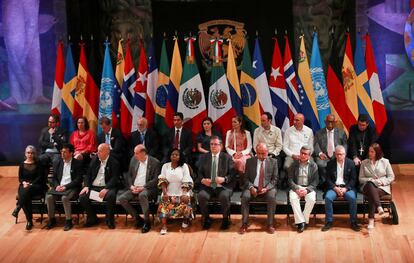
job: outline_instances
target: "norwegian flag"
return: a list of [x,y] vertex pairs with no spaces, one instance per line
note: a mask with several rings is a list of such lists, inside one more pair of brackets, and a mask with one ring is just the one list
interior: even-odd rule
[[130,42],[128,38],[126,45],[125,61],[124,70],[124,74],[122,86],[121,102],[120,117],[120,128],[122,133],[126,138],[130,137],[132,124],[133,102],[135,90],[136,82],[136,76],[134,67],[132,61],[130,49]]
[[286,86],[287,95],[289,111],[289,115],[290,125],[293,125],[293,116],[296,114],[301,112],[301,103],[299,95],[297,82],[296,77],[295,70],[292,59],[288,38],[289,37],[285,36],[285,41],[284,64],[284,74]]

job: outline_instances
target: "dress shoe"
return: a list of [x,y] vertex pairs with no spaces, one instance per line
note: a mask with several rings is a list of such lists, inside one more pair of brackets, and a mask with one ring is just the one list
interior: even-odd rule
[[230,225],[230,221],[227,219],[223,219],[222,222],[220,229],[222,230],[226,230],[228,229]]
[[326,222],[322,229],[320,230],[324,232],[325,232],[329,230],[331,227],[332,229],[332,222]]
[[302,233],[305,229],[305,223],[300,223],[298,224],[297,225],[297,231],[298,233]]
[[211,226],[211,220],[208,218],[204,220],[202,228],[205,230],[208,230]]
[[361,229],[359,225],[358,226],[357,222],[352,222],[351,225],[351,229],[356,232],[359,232]]
[[242,224],[241,228],[240,226],[239,234],[243,235],[244,234],[248,231],[248,225],[246,224]]
[[13,210],[12,215],[13,217],[17,218],[18,216],[18,214],[21,208],[20,206],[15,206],[17,207]]
[[267,228],[266,232],[270,234],[274,234],[276,230],[275,229],[272,225],[269,225]]
[[33,224],[32,220],[28,220],[30,221],[27,221],[26,228],[26,230],[31,230],[33,228]]
[[65,221],[64,230],[65,231],[70,231],[68,230],[72,229],[73,226],[72,219],[68,219]]
[[54,218],[50,218],[48,223],[47,224],[46,228],[50,230],[51,229],[55,227],[56,225],[56,219]]
[[136,219],[135,223],[135,227],[138,228],[142,227],[144,225],[144,221],[139,215]]
[[149,222],[145,222],[142,227],[141,231],[142,233],[146,233],[150,231],[151,227],[151,223]]
[[99,222],[97,218],[93,218],[95,219],[87,219],[86,224],[85,222],[84,227],[92,227],[99,224]]
[[106,221],[106,225],[107,225],[109,229],[115,229],[115,223],[113,219],[107,219]]

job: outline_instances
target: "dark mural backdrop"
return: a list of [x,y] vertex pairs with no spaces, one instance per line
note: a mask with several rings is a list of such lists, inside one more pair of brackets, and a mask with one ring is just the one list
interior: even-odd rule
[[[183,1],[117,0],[53,0],[49,1],[31,0],[1,0],[0,12],[0,163],[4,164],[22,160],[24,147],[28,144],[36,145],[40,129],[46,125],[47,115],[50,109],[54,78],[57,40],[63,39],[66,47],[70,35],[76,66],[79,58],[79,42],[81,37],[86,44],[90,70],[99,85],[102,66],[103,42],[106,38],[111,41],[112,55],[114,60],[119,38],[130,38],[133,59],[136,67],[138,63],[139,37],[143,36],[146,46],[153,34],[158,60],[164,31],[166,36],[168,54],[171,59],[173,44],[172,38],[177,30],[182,59],[185,53],[184,35],[199,35],[199,25],[205,22],[218,19],[227,19],[243,23],[243,33],[247,36],[252,54],[257,31],[266,70],[270,69],[275,29],[282,51],[284,50],[283,33],[288,33],[291,46],[297,52],[299,35],[304,33],[309,57],[311,53],[311,38],[313,30],[317,30],[319,34],[319,44],[326,69],[331,45],[328,32],[334,27],[336,43],[343,57],[345,32],[348,27],[354,40],[355,32],[359,30],[364,33],[369,30],[373,42],[382,89],[390,121],[380,139],[389,158],[394,162],[413,162],[413,139],[409,137],[414,125],[412,114],[414,109],[410,86],[414,79],[410,41],[413,33],[412,22],[408,17],[412,8],[410,0],[299,0],[277,1],[278,8],[272,8],[271,2],[253,0],[251,4],[239,1]],[[204,67],[200,51],[196,47],[196,55],[205,90],[209,82],[208,68]],[[219,34],[224,34],[223,28],[218,28]]]

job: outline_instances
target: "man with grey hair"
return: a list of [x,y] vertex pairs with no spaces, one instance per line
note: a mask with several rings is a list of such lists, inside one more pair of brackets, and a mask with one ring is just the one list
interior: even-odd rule
[[355,165],[353,161],[346,157],[346,152],[344,146],[338,145],[335,149],[335,157],[337,158],[328,162],[326,172],[326,176],[327,190],[325,194],[325,214],[326,212],[325,224],[321,231],[327,231],[332,227],[333,221],[333,201],[339,197],[347,200],[349,204],[349,209],[351,225],[351,229],[355,231],[360,231],[360,228],[357,222],[356,185],[357,178]]
[[[128,172],[125,176],[125,185],[126,191],[119,196],[118,200],[128,213],[134,217],[135,221],[135,225],[137,228],[142,226],[141,232],[146,233],[150,230],[151,226],[149,215],[149,200],[154,200],[157,196],[157,191],[158,175],[160,175],[161,169],[160,163],[156,158],[149,156],[145,147],[142,143],[134,147],[134,155],[131,159]],[[138,211],[128,202],[133,199],[138,199],[145,219],[140,218]]]
[[[315,191],[318,184],[318,179],[319,179],[317,166],[311,158],[311,149],[307,146],[301,146],[299,161],[296,159],[288,171],[288,182],[290,190],[289,193],[289,197],[295,220],[296,227],[299,234],[305,230],[305,226],[309,224],[309,218],[316,201],[316,193]],[[302,211],[300,204],[301,198],[305,200],[305,209]]]
[[130,146],[129,152],[130,156],[134,156],[134,150],[136,145],[143,144],[145,147],[148,155],[157,158],[159,161],[161,157],[160,148],[160,143],[158,135],[154,130],[148,127],[148,120],[144,117],[139,117],[137,121],[137,130],[131,133]]

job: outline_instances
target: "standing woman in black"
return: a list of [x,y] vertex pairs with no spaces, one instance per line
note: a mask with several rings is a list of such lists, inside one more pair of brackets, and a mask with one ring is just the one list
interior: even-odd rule
[[32,206],[31,208],[32,196],[43,195],[46,187],[45,182],[45,174],[40,162],[38,162],[36,150],[34,146],[28,145],[25,150],[25,159],[19,166],[19,173],[18,204],[22,207],[26,217],[27,222],[26,226],[26,230],[31,230],[33,226],[32,215]]

